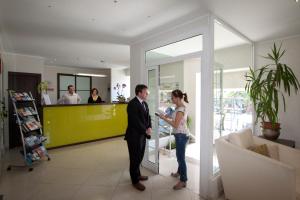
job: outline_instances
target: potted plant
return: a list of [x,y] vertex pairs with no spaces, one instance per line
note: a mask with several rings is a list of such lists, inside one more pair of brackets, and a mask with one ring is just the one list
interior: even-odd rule
[[39,83],[37,89],[39,94],[41,94],[41,100],[42,100],[41,104],[44,105],[50,104],[50,99],[48,93],[47,95],[48,87],[48,83],[47,81],[43,81]]
[[250,72],[246,74],[246,80],[247,82],[245,88],[253,104],[254,109],[256,113],[256,124],[260,118],[261,122],[262,133],[265,138],[274,140],[278,138],[280,134],[280,125],[278,117],[279,105],[279,100],[282,99],[284,113],[286,110],[285,95],[291,96],[291,90],[295,90],[296,95],[300,86],[299,82],[297,78],[290,67],[286,64],[281,63],[280,60],[284,54],[285,54],[286,50],[281,50],[281,44],[279,49],[274,42],[272,52],[267,54],[264,58],[269,60],[272,62],[264,66],[259,69],[255,70],[250,68]]
[[118,101],[122,103],[126,102],[126,99],[124,95],[123,96],[123,91],[125,87],[126,89],[126,84],[122,84],[122,85],[118,83],[117,83],[115,87],[114,86],[114,90],[118,91],[117,92],[117,97]]
[[38,86],[38,90],[39,94],[46,93],[47,93],[48,87],[48,82],[47,81],[43,81],[39,83]]

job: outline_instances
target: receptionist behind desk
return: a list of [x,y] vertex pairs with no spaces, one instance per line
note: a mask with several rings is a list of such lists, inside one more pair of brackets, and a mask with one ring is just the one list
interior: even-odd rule
[[99,93],[97,89],[95,88],[94,87],[91,91],[91,95],[88,100],[88,103],[99,103],[103,102],[101,98],[98,94]]
[[81,99],[79,95],[76,93],[75,92],[75,87],[73,85],[69,85],[68,88],[68,92],[67,92],[64,94],[62,96],[58,101],[57,103],[60,104],[76,104],[80,103]]

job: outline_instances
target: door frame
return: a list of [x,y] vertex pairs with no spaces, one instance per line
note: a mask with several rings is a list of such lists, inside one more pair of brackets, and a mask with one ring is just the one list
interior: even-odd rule
[[[157,174],[159,174],[159,127],[158,123],[159,123],[158,117],[152,116],[151,115],[152,127],[152,133],[151,139],[154,139],[155,142],[155,147],[154,151],[155,155],[155,163],[151,162],[148,158],[149,158],[149,141],[151,141],[147,139],[146,143],[145,154],[142,162],[142,166]],[[148,79],[149,76],[148,75],[149,71],[155,70],[155,76],[156,88],[157,88],[156,92],[156,96],[157,98],[155,102],[155,111],[158,110],[159,100],[159,89],[160,85],[159,80],[159,65],[155,65],[157,66],[152,66],[147,68],[147,83],[150,81]],[[153,133],[157,132],[154,135]],[[148,86],[149,88],[149,85],[147,84]]]
[[189,21],[172,28],[154,34],[150,37],[143,38],[130,45],[131,86],[132,91],[130,95],[134,95],[134,85],[140,83],[146,83],[147,66],[145,60],[145,52],[152,49],[156,48],[201,34],[203,37],[203,49],[201,59],[201,97],[201,102],[200,130],[200,181],[199,179],[200,186],[199,190],[200,194],[204,199],[209,197],[213,167],[212,159],[213,151],[212,141],[213,139],[212,131],[213,123],[213,95],[212,91],[213,87],[213,46],[213,30],[211,26],[212,16],[209,14],[203,16],[197,17]]
[[[147,85],[148,83],[148,74],[149,70],[156,70],[157,72],[156,77],[157,88],[158,88],[156,96],[158,97],[156,100],[156,109],[160,108],[159,107],[160,101],[160,97],[159,93],[160,89],[160,65],[168,64],[181,61],[188,59],[200,58],[202,60],[203,53],[204,52],[200,51],[195,53],[187,54],[182,56],[178,56],[166,59],[161,59],[154,62],[144,64],[146,65],[146,75],[147,73],[146,79]],[[143,161],[143,166],[148,169],[158,174],[159,172],[159,137],[157,137],[156,140],[156,145],[155,152],[157,155],[157,159],[155,163],[147,162],[147,160],[148,156],[147,151],[145,151],[145,155]],[[158,119],[155,116],[155,122],[157,126],[157,130],[156,131],[159,131]],[[148,147],[146,145],[146,150],[147,150]],[[200,89],[201,87],[201,82],[200,84]],[[201,68],[201,64],[199,67]],[[201,113],[199,113],[200,117]],[[199,133],[199,137],[201,137],[200,135]],[[159,134],[156,135],[159,136]],[[152,65],[155,64],[154,66]],[[152,130],[155,131],[154,129]]]

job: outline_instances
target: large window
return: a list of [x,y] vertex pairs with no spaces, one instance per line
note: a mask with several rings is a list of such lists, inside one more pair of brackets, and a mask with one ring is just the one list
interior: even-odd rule
[[61,98],[62,95],[67,92],[68,85],[74,85],[76,90],[76,93],[78,93],[82,100],[81,99],[81,103],[87,103],[90,95],[90,91],[92,86],[92,78],[89,76],[83,76],[68,74],[58,74],[57,81],[58,79],[58,90],[57,88],[58,93],[57,95],[58,99]]
[[[214,70],[214,140],[220,137],[247,127],[252,127],[252,112],[250,99],[244,89],[246,84],[245,75],[249,70],[249,66],[252,66],[252,44],[248,41],[236,34],[219,22],[215,21],[215,33]],[[219,164],[216,156],[214,154],[213,165],[214,174],[219,171]]]

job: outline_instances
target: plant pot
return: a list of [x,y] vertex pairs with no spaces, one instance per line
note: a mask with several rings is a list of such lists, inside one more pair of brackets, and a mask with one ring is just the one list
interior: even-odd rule
[[278,138],[280,135],[280,124],[278,123],[273,124],[270,122],[262,122],[261,124],[261,128],[262,134],[264,137],[265,138],[269,140],[274,140],[278,139]]

